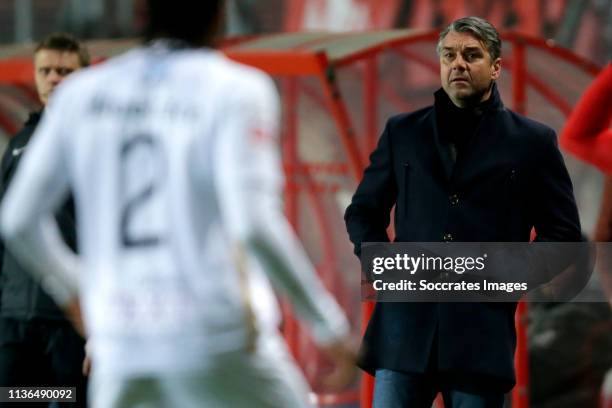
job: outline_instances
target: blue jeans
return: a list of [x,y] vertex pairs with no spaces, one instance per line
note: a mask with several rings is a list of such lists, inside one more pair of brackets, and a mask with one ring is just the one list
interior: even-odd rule
[[376,373],[373,403],[373,408],[430,408],[438,392],[442,393],[445,408],[504,408],[504,394],[496,392],[489,393],[485,390],[481,393],[456,389],[452,382],[447,380],[442,381],[433,374],[411,374],[385,369],[377,369]]

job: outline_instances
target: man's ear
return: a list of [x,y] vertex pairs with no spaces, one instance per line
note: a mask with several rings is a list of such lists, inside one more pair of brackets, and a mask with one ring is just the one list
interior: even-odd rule
[[492,64],[491,78],[492,80],[496,80],[500,77],[501,71],[501,58],[497,58]]

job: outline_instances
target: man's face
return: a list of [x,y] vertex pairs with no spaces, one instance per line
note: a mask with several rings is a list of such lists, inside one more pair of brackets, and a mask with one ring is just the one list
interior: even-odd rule
[[36,87],[42,104],[46,105],[51,94],[57,85],[68,75],[81,67],[78,54],[73,52],[62,51],[46,49],[41,49],[34,55],[35,77]]
[[491,81],[499,78],[501,66],[501,59],[492,60],[483,43],[470,34],[450,31],[443,40],[440,55],[440,70],[442,87],[456,106],[463,107],[486,100],[490,95]]

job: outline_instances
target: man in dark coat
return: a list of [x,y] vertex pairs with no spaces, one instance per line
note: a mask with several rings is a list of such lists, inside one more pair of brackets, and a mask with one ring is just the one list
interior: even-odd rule
[[[70,406],[86,406],[86,379],[81,371],[84,358],[84,341],[54,302],[23,268],[12,253],[1,245],[0,257],[0,386],[52,386],[77,387],[77,405],[71,402]],[[34,54],[34,62],[36,86],[40,101],[44,107],[53,91],[68,74],[90,64],[88,53],[77,40],[66,34],[52,34],[39,43]],[[1,168],[2,183],[0,193],[3,197],[16,170],[23,153],[44,112],[31,113],[23,129],[11,139],[2,159]],[[67,244],[74,249],[76,245],[73,200],[68,200],[56,215],[58,225]]]
[[[388,122],[345,216],[349,236],[359,256],[362,242],[387,242],[391,208],[395,205],[395,241],[412,242],[468,241],[491,242],[528,242],[533,227],[540,241],[581,241],[580,225],[571,182],[558,147],[555,132],[548,127],[519,115],[504,107],[495,84],[501,69],[501,42],[495,28],[482,18],[468,17],[455,21],[441,33],[438,45],[442,88],[436,92],[434,105],[417,111],[392,117]],[[516,339],[514,319],[516,303],[377,303],[363,340],[360,367],[376,376],[374,407],[430,407],[437,392],[442,392],[446,407],[503,407],[504,396],[515,384],[513,361]]]

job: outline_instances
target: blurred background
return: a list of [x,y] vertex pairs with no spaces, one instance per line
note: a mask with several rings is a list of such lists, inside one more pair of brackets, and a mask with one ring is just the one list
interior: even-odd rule
[[[394,28],[439,28],[458,17],[468,15],[477,15],[488,19],[499,29],[511,29],[548,39],[600,64],[608,60],[612,51],[612,3],[608,0],[376,0],[227,0],[227,20],[226,31],[228,35],[288,32],[307,30],[349,31]],[[0,5],[0,44],[26,43],[41,38],[50,32],[58,30],[67,31],[85,39],[131,37],[139,32],[145,13],[142,0],[1,0]]]
[[[319,50],[341,56],[345,46],[368,48],[369,32],[408,28],[416,34],[442,28],[456,18],[473,14],[490,20],[502,33],[516,32],[542,41],[543,47],[528,45],[525,51],[526,70],[531,81],[525,86],[525,104],[519,108],[513,98],[513,74],[506,64],[499,85],[504,104],[558,130],[595,74],[545,48],[545,44],[562,47],[592,67],[600,67],[609,62],[612,54],[612,0],[228,0],[224,36],[228,49],[253,48],[252,39],[261,39],[256,48],[277,47],[281,38],[285,47],[310,47],[314,40]],[[355,135],[363,163],[388,116],[432,104],[432,94],[439,86],[434,36],[354,61],[333,67],[333,85],[338,91],[347,117],[339,121],[328,99],[326,83],[316,76],[275,77],[284,106],[282,145],[287,176],[286,208],[291,220],[328,287],[333,290],[359,332],[362,319],[359,285],[359,265],[344,230],[343,213],[356,184],[340,134],[348,130]],[[527,337],[529,376],[527,380],[530,406],[545,408],[579,408],[598,407],[604,373],[612,367],[612,317],[607,303],[533,304],[522,319]],[[0,0],[0,62],[32,57],[33,44],[53,31],[66,31],[90,42],[93,57],[108,57],[135,46],[146,16],[142,0]],[[286,308],[283,328],[295,355],[325,406],[356,406],[361,391],[359,382],[339,398],[328,395],[315,383],[321,372],[329,368],[313,348],[310,341]],[[38,104],[32,81],[6,80],[0,63],[0,150]],[[604,176],[593,167],[565,153],[565,159],[573,180],[585,235],[592,237],[600,212]],[[511,57],[515,44],[505,41],[502,58]],[[339,43],[342,33],[365,33]],[[374,75],[374,82],[363,81],[366,75]],[[595,278],[592,290],[600,290]],[[372,82],[376,89],[367,89]]]

